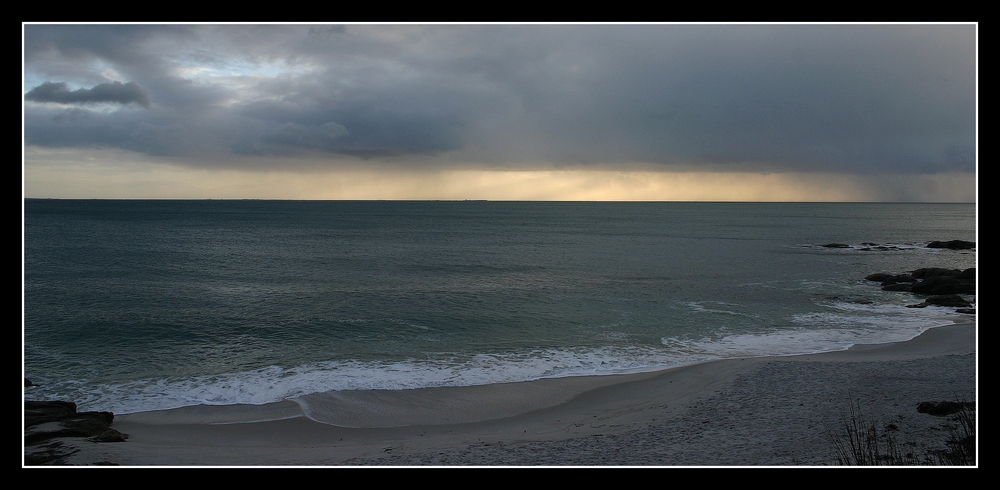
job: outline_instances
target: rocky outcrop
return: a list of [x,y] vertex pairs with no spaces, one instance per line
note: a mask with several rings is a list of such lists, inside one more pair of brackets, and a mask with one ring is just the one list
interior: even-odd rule
[[949,241],[932,241],[926,246],[929,248],[946,248],[956,250],[961,250],[974,249],[976,245],[975,242],[960,240],[951,240]]
[[975,267],[966,270],[933,268],[923,268],[916,270],[909,274],[898,274],[878,273],[865,276],[867,280],[880,282],[884,291],[907,291],[924,295],[976,294]]
[[962,280],[953,277],[949,278],[935,278],[927,279],[915,284],[911,287],[910,292],[918,294],[935,295],[976,294],[976,286],[974,280]]
[[939,295],[937,296],[932,296],[926,299],[923,303],[913,305],[909,305],[906,307],[915,308],[921,308],[933,305],[938,306],[958,307],[965,308],[970,307],[973,305],[958,295]]
[[73,445],[70,438],[81,438],[85,441],[94,443],[111,442],[124,442],[129,436],[109,427],[115,418],[113,412],[78,412],[76,403],[67,401],[24,401],[24,435],[25,465],[60,464],[62,459],[78,451]]
[[956,312],[975,314],[975,309],[968,309],[973,305],[959,295],[976,295],[976,268],[970,268],[965,270],[938,268],[920,268],[908,274],[877,273],[866,276],[866,280],[879,282],[885,291],[907,291],[916,294],[929,296],[921,303],[907,306],[914,308],[921,308],[933,305],[938,306],[947,306],[961,308]]
[[919,281],[915,278],[908,274],[895,274],[877,273],[866,276],[866,280],[877,281],[883,286],[883,290],[892,291],[909,291],[913,284]]
[[[916,246],[921,246],[916,243],[910,242],[903,244],[881,244],[873,242],[864,242],[854,245],[843,243],[831,242],[831,243],[807,245],[811,247],[816,246],[825,248],[844,249],[853,249],[859,251],[900,251],[910,249]],[[974,250],[976,247],[976,242],[961,240],[951,240],[947,241],[932,241],[927,243],[926,248],[939,248],[955,250]]]

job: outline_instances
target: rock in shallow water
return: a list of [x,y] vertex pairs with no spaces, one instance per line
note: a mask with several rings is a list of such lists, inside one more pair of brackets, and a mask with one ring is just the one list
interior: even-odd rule
[[962,307],[963,308],[972,306],[973,305],[960,296],[952,294],[953,295],[941,295],[929,297],[922,303],[914,305],[909,305],[910,308],[921,308],[932,305],[937,306]]
[[957,250],[973,249],[976,245],[975,242],[960,240],[952,240],[948,241],[932,241],[926,246],[929,248],[945,248]]

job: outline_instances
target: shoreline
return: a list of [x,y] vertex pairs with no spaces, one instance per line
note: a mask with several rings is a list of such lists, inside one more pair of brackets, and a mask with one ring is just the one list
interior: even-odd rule
[[846,350],[794,356],[726,359],[633,374],[553,378],[519,383],[390,391],[331,392],[263,405],[200,406],[116,416],[112,428],[131,436],[126,443],[75,442],[80,451],[64,459],[66,465],[82,465],[106,462],[131,466],[254,466],[461,465],[466,466],[715,465],[836,465],[831,436],[855,399],[870,416],[899,425],[902,444],[916,452],[931,450],[948,436],[940,431],[942,419],[915,412],[916,403],[976,397],[976,326],[974,322],[932,328],[909,341],[886,344],[856,345]]

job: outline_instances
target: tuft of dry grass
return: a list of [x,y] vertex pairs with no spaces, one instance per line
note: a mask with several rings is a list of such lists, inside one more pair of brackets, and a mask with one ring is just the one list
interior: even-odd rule
[[879,466],[883,465],[896,466],[915,464],[915,458],[903,456],[893,436],[893,427],[879,428],[879,424],[874,420],[868,419],[862,412],[860,402],[851,399],[849,416],[842,418],[841,435],[833,437],[837,454],[838,464],[846,466]]
[[896,428],[892,423],[880,428],[880,423],[865,416],[861,409],[860,401],[851,400],[848,416],[843,416],[839,434],[830,433],[836,449],[838,464],[845,466],[893,466],[926,465],[966,466],[975,465],[976,440],[975,435],[975,404],[961,401],[962,408],[950,419],[959,423],[957,427],[952,430],[950,439],[946,441],[948,449],[934,452],[919,458],[909,453],[903,454],[893,434]]

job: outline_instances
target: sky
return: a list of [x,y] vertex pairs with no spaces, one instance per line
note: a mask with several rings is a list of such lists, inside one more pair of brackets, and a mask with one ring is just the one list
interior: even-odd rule
[[51,198],[157,198],[835,201],[976,202],[977,186],[977,24],[160,24],[23,24],[23,196]]

